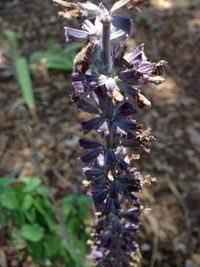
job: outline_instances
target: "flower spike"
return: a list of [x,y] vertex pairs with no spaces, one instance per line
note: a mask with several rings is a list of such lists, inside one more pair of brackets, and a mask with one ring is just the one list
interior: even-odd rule
[[[162,60],[157,63],[150,62],[144,52],[144,44],[139,45],[131,52],[127,52],[126,42],[132,31],[132,22],[129,18],[117,15],[121,9],[136,7],[145,0],[118,0],[109,11],[101,2],[98,6],[90,2],[73,4],[59,0],[52,0],[63,7],[66,18],[77,18],[81,24],[81,29],[76,29],[66,26],[65,31],[66,41],[79,41],[86,44],[75,58],[72,76],[72,84],[75,91],[72,99],[77,106],[79,110],[91,114],[88,120],[82,122],[82,128],[85,137],[79,141],[81,149],[86,150],[81,157],[83,165],[84,185],[89,189],[97,214],[95,229],[93,234],[94,238],[92,245],[92,257],[96,267],[130,267],[137,266],[140,259],[138,246],[135,242],[136,234],[140,229],[140,217],[143,211],[140,201],[137,195],[142,189],[145,184],[149,184],[156,179],[145,178],[131,163],[139,158],[138,151],[150,153],[150,143],[156,139],[150,133],[150,128],[144,129],[144,127],[136,122],[135,117],[137,113],[137,108],[150,107],[152,103],[143,95],[142,88],[138,89],[137,86],[154,83],[159,84],[164,81],[163,77],[166,61]],[[87,134],[94,132],[98,136],[98,140],[87,138]],[[130,148],[138,152],[129,155]]]

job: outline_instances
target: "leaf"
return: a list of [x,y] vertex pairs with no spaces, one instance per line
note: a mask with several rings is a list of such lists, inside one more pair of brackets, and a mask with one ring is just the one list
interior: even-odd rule
[[31,178],[29,177],[21,177],[19,180],[23,182],[26,185],[23,191],[27,193],[32,192],[41,184],[41,182],[40,178],[36,177]]
[[63,51],[66,55],[69,55],[71,53],[75,53],[77,49],[79,49],[83,47],[83,45],[79,43],[70,43],[72,44],[68,44],[67,47],[64,48]]
[[27,224],[23,225],[21,229],[21,233],[24,238],[29,241],[36,242],[37,242],[43,239],[44,235],[44,230],[40,225],[35,223],[36,224]]
[[54,231],[57,225],[56,226],[55,220],[53,208],[48,199],[45,199],[37,197],[35,199],[33,204],[36,210],[43,219],[44,221],[51,231]]
[[90,197],[84,195],[80,195],[78,202],[79,200],[79,206],[80,210],[79,214],[83,221],[87,216],[88,216],[90,207],[91,205],[91,201]]
[[20,207],[21,211],[24,211],[22,212],[29,210],[31,207],[33,203],[33,197],[30,195],[25,195],[23,199],[22,200]]
[[24,214],[26,218],[30,223],[34,223],[36,220],[36,212],[35,208],[31,207],[30,209],[25,211]]
[[18,200],[15,193],[12,189],[11,187],[4,187],[0,189],[0,205],[5,208],[10,209],[12,210],[17,209],[18,205]]
[[41,185],[36,189],[38,190],[36,190],[38,194],[46,198],[47,196],[48,198],[48,188],[46,186],[42,185]]
[[[67,71],[72,70],[73,66],[73,62],[75,55],[75,53],[77,49],[82,47],[80,44],[76,43],[70,44],[65,48],[64,49],[56,43],[54,42],[50,42],[49,46],[47,51],[37,51],[32,53],[30,57],[30,63],[35,63],[42,64],[39,62],[42,62],[43,66],[49,69],[65,70]],[[37,70],[37,65],[36,68]]]
[[62,208],[61,209],[63,217],[65,217],[65,218],[69,216],[70,213],[73,208],[71,204],[70,206],[70,202],[65,198],[63,200]]
[[27,251],[30,256],[31,254],[32,260],[33,262],[39,264],[39,266],[47,266],[45,261],[47,260],[45,253],[43,242],[44,242],[44,239],[40,240],[42,241],[34,242],[28,242],[27,247]]
[[5,30],[4,33],[9,40],[12,46],[12,51],[13,55],[15,58],[19,57],[18,45],[17,40],[16,33],[14,31],[10,30]]
[[46,251],[48,257],[57,256],[57,255],[62,248],[62,244],[60,239],[58,237],[50,235],[49,235],[45,237],[45,241],[44,244]]
[[7,186],[13,183],[14,182],[16,182],[16,178],[8,176],[4,176],[6,177],[1,177],[0,180],[0,186]]
[[30,74],[27,61],[26,58],[21,57],[17,57],[15,61],[15,65],[19,83],[20,85],[23,96],[26,103],[30,109],[30,110],[34,110],[35,108],[35,101],[34,97],[32,84],[30,76]]

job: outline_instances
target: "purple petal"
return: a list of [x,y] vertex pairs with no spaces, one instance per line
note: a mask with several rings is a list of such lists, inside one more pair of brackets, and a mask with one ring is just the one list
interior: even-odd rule
[[115,164],[119,165],[121,169],[126,170],[128,167],[129,166],[120,156],[116,155],[112,149],[108,149],[106,153],[106,163],[109,167],[110,166],[114,164]]
[[99,112],[98,107],[90,103],[83,99],[79,98],[76,102],[78,108],[85,112],[92,114],[98,114]]
[[140,91],[140,90],[134,87],[130,86],[126,84],[124,87],[124,90],[126,93],[134,98],[136,98],[138,94]]
[[108,91],[108,92],[112,92],[114,89],[118,88],[118,87],[114,79],[109,77],[106,81],[105,85]]
[[82,26],[84,30],[85,30],[89,33],[91,34],[95,34],[96,30],[95,25],[90,22],[92,21],[86,20],[83,21],[83,26]]
[[93,188],[95,188],[99,190],[105,188],[106,186],[106,180],[107,182],[105,174],[103,174],[99,176],[94,179],[92,183]]
[[138,223],[139,221],[139,217],[141,213],[140,209],[138,208],[134,208],[130,209],[127,211],[121,213],[122,217],[125,218],[130,221],[134,223]]
[[122,228],[122,226],[118,217],[115,216],[112,221],[112,230],[116,232],[120,232]]
[[121,169],[126,170],[127,170],[129,166],[120,156],[116,155],[116,161],[118,165],[119,165]]
[[81,148],[86,149],[95,149],[103,146],[98,142],[94,140],[81,139],[80,138],[79,143],[81,147]]
[[111,40],[116,40],[114,41],[118,40],[118,41],[122,39],[126,34],[123,30],[118,29],[114,27],[113,28],[111,31]]
[[84,93],[85,91],[85,87],[82,81],[74,81],[76,82],[72,82],[72,84],[77,94],[80,95]]
[[90,2],[86,2],[88,3],[79,3],[77,4],[78,6],[86,17],[91,18],[96,17],[99,13],[100,11],[98,6]]
[[114,209],[114,202],[112,198],[111,197],[107,197],[106,202],[105,200],[104,212],[108,214],[109,213]]
[[146,60],[146,56],[144,54],[144,44],[142,44],[138,46],[133,52],[125,54],[124,58],[127,62],[132,63],[136,60]]
[[72,41],[86,41],[88,37],[88,32],[86,31],[73,28],[69,27],[65,27],[64,30],[65,28],[65,34],[66,40],[67,42]]
[[151,75],[154,69],[153,64],[152,64],[149,62],[145,62],[144,64],[143,62],[139,68],[139,72],[140,72],[147,75]]
[[120,16],[114,15],[112,17],[112,24],[116,27],[122,30],[128,34],[129,35],[131,34],[132,26],[131,20],[128,18]]
[[118,120],[114,122],[116,126],[117,126],[124,130],[136,130],[137,124],[135,121],[132,121],[128,119],[121,119],[119,120]]
[[116,58],[123,52],[124,48],[124,43],[120,42],[119,42],[115,44],[113,48],[113,57]]
[[100,88],[99,87],[96,91],[95,89],[95,93],[98,99],[99,104],[101,109],[104,110],[105,108],[105,102],[106,96],[105,91]]
[[104,168],[103,168],[100,166],[96,165],[97,166],[93,167],[88,168],[90,167],[83,168],[83,172],[86,177],[97,177],[104,174]]
[[106,163],[109,167],[110,166],[117,163],[116,158],[116,156],[113,150],[112,149],[108,149],[106,153]]
[[104,135],[105,136],[109,134],[109,130],[107,122],[105,121],[98,129],[98,133],[100,133]]
[[130,69],[127,69],[123,71],[121,71],[119,75],[122,80],[129,84],[138,85],[140,85],[145,84],[145,80],[142,78],[142,74],[139,72],[134,68]]
[[92,253],[92,257],[95,261],[99,261],[103,256],[103,253],[100,251],[93,251]]
[[83,131],[84,129],[84,134],[85,134],[94,129],[95,130],[96,130],[101,126],[104,121],[104,119],[100,117],[95,117],[97,118],[94,118],[90,120],[83,122],[82,123]]
[[108,194],[108,190],[106,189],[102,190],[92,192],[92,196],[96,205],[96,203],[101,203],[101,205],[106,198]]
[[100,148],[96,149],[95,149],[85,154],[81,157],[82,162],[86,164],[87,163],[89,163],[97,158],[102,151],[102,149]]
[[116,108],[115,114],[115,118],[125,118],[129,116],[137,114],[137,110],[135,109],[133,109],[132,105],[126,101],[125,103],[122,102],[117,105]]
[[101,17],[101,19],[104,19],[110,17],[111,18],[109,11],[108,11],[102,3],[100,3],[99,6],[100,13]]

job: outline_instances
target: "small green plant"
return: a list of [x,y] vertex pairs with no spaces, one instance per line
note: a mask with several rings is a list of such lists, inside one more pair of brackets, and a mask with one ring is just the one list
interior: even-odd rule
[[30,60],[31,70],[35,73],[37,74],[41,68],[58,70],[67,71],[71,71],[73,68],[73,61],[76,53],[78,49],[82,47],[80,44],[76,43],[69,44],[68,46],[64,48],[62,47],[54,41],[53,40],[49,42],[47,51],[36,51],[32,53],[29,60]]
[[[49,199],[48,194],[48,188],[42,184],[41,180],[37,177],[33,178],[27,177],[16,179],[12,177],[4,177],[0,179],[0,231],[8,228],[10,235],[10,239],[11,245],[15,247],[21,260],[23,260],[25,254],[30,254],[34,262],[46,266],[50,266],[54,267],[58,265],[69,267],[82,267],[85,254],[87,253],[86,242],[88,236],[85,230],[85,220],[89,213],[90,203],[89,199],[85,195],[73,194],[68,196],[60,200],[61,204],[61,211],[59,215],[63,218],[64,225],[61,227],[58,221],[54,206]],[[19,251],[18,247],[24,247],[24,249]]]
[[6,35],[10,42],[12,47],[12,60],[13,58],[15,64],[16,72],[21,89],[24,99],[30,110],[33,111],[35,110],[35,100],[33,92],[33,88],[31,79],[30,74],[28,63],[26,58],[21,56],[19,52],[17,38],[15,32],[10,30],[5,30],[4,33]]

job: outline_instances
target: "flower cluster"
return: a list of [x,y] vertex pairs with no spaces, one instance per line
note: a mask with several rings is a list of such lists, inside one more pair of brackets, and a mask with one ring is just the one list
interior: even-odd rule
[[84,165],[83,171],[85,179],[83,183],[89,187],[96,211],[97,219],[94,235],[93,250],[92,254],[97,267],[122,267],[135,266],[137,259],[138,247],[134,240],[135,234],[139,230],[140,216],[142,209],[137,194],[145,183],[145,179],[134,166],[133,161],[139,157],[135,154],[128,155],[129,148],[139,151],[150,152],[149,143],[155,139],[150,133],[150,129],[143,129],[142,125],[137,123],[134,118],[137,113],[136,107],[142,108],[151,106],[150,101],[144,96],[139,88],[143,85],[152,83],[159,84],[165,80],[161,77],[164,72],[165,60],[154,64],[148,60],[144,52],[144,44],[140,45],[131,52],[127,52],[127,40],[132,31],[132,22],[130,18],[124,17],[118,15],[120,9],[135,7],[144,1],[134,0],[119,0],[108,10],[101,2],[98,6],[90,2],[73,4],[58,0],[54,0],[57,4],[61,4],[64,10],[61,15],[67,19],[75,18],[80,21],[83,29],[76,29],[69,27],[65,27],[65,34],[67,42],[75,40],[84,43],[84,47],[75,58],[72,76],[72,83],[75,90],[73,99],[79,110],[91,114],[89,120],[82,122],[84,136],[93,131],[98,135],[97,139],[84,138],[80,140],[80,147],[86,151],[81,158]]

